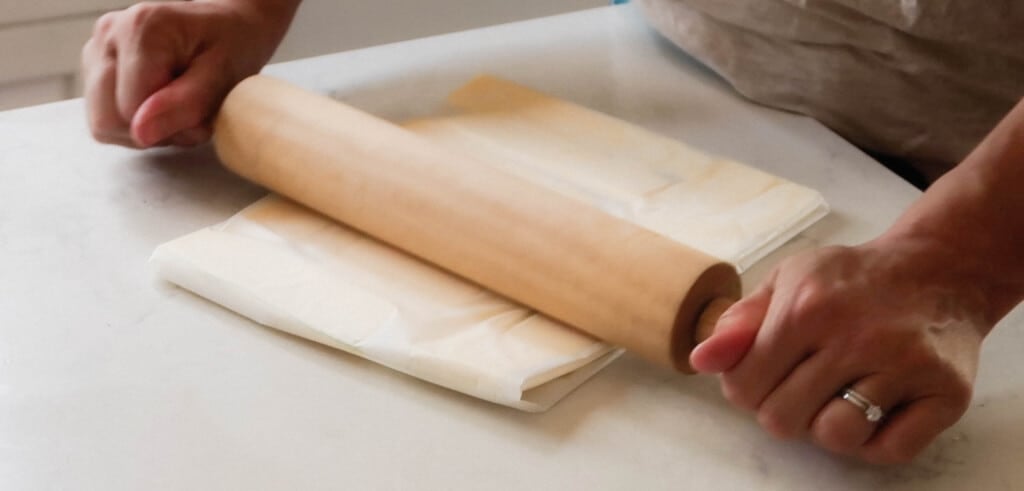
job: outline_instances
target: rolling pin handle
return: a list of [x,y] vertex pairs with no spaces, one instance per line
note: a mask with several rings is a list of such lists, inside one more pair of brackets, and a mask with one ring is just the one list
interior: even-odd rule
[[725,311],[734,304],[736,300],[724,297],[719,297],[710,301],[701,314],[695,330],[695,345],[699,344],[711,336],[719,319]]

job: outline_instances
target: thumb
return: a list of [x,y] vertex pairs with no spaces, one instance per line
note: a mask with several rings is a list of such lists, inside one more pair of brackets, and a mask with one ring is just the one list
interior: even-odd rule
[[140,106],[131,122],[131,137],[139,146],[148,147],[168,139],[182,131],[205,126],[205,122],[213,115],[230,86],[219,68],[207,53],[197,58],[183,74],[147,98]]
[[773,294],[772,280],[768,280],[753,294],[739,301],[727,310],[719,319],[711,336],[695,348],[690,355],[690,363],[694,370],[701,373],[720,373],[730,370],[742,360],[753,343],[766,315]]

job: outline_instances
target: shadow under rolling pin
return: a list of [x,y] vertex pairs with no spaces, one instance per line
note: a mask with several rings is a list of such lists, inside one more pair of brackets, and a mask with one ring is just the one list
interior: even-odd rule
[[214,140],[217,153],[227,168],[252,181],[415,256],[653,362],[691,373],[687,357],[695,344],[709,335],[721,313],[740,295],[740,279],[732,265],[547,188],[439,146],[393,124],[323,96],[265,76],[254,76],[239,83],[226,98],[215,123]]

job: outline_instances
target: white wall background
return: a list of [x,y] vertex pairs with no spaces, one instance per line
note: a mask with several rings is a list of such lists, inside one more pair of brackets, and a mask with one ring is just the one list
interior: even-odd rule
[[[288,36],[275,57],[275,62],[506,22],[560,13],[608,4],[608,0],[305,0]],[[133,4],[133,0],[0,0],[0,110],[58,100],[79,95],[78,71],[80,47],[88,37],[95,19],[104,12]]]

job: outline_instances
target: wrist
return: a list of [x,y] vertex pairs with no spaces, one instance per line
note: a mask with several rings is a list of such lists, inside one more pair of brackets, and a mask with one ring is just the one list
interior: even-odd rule
[[918,285],[916,290],[918,294],[934,296],[936,309],[973,326],[983,335],[987,335],[994,325],[1020,301],[1021,290],[1015,281],[1007,281],[1005,272],[983,251],[975,247],[969,234],[954,238],[943,234],[932,234],[926,229],[911,229],[894,227],[879,237],[861,246],[883,256],[890,258],[889,264],[898,263],[896,275],[904,275]]
[[1020,247],[1024,236],[1024,215],[1017,212],[1024,208],[1021,190],[1024,185],[1024,102],[1022,100],[961,164],[933,184],[923,196],[878,240],[879,244],[916,243],[941,268],[947,270],[946,277],[952,281],[961,283],[965,289],[973,289],[982,299],[983,311],[988,322],[993,324],[1024,299],[1024,250]]

